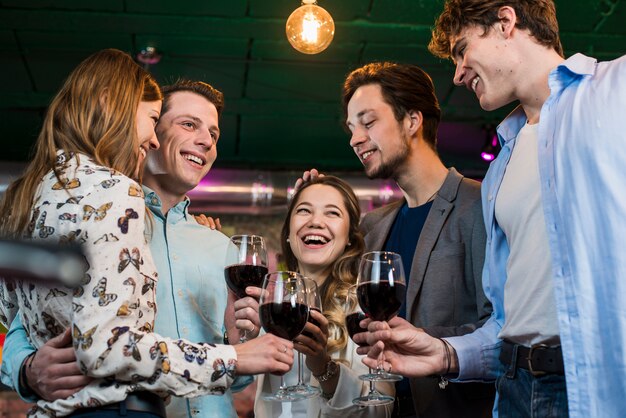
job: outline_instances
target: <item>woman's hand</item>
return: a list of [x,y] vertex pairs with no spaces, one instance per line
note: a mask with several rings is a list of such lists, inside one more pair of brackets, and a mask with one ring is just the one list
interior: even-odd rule
[[197,223],[201,225],[205,226],[213,230],[216,230],[221,231],[222,228],[221,223],[219,218],[215,218],[209,217],[203,214],[198,214],[200,215],[194,215],[194,217]]
[[281,375],[288,372],[292,367],[294,358],[293,343],[272,334],[266,334],[254,340],[235,345],[234,347],[237,353],[237,375],[249,375],[265,373],[271,373]]
[[329,359],[326,349],[328,338],[328,320],[319,312],[315,310],[310,310],[310,318],[319,323],[319,327],[308,321],[303,331],[294,341],[294,348],[306,356],[306,364],[309,369],[315,375],[323,374],[326,369],[326,365]]

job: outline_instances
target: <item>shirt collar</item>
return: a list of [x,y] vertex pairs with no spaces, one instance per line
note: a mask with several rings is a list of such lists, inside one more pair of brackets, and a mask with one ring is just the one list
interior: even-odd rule
[[[570,82],[574,79],[586,75],[593,75],[596,69],[597,59],[578,53],[559,64],[556,68],[552,70],[549,76],[549,83],[550,89],[553,94],[559,91]],[[519,105],[504,119],[497,129],[499,140],[502,145],[517,137],[519,132],[527,121],[526,116],[521,105]]]
[[[162,218],[166,218],[162,211],[162,201],[155,191],[145,185],[142,186],[145,196],[145,204],[154,214]],[[188,216],[188,209],[190,202],[190,200],[186,195],[185,198],[170,209],[168,213],[168,216],[187,220]]]

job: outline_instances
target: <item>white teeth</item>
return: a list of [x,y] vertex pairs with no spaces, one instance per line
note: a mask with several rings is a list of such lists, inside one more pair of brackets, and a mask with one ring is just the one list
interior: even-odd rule
[[323,244],[325,244],[329,241],[325,237],[317,235],[308,235],[303,238],[303,241],[307,244],[313,241],[319,242]]
[[364,160],[368,158],[371,154],[373,154],[374,151],[369,151],[363,154],[362,155],[362,159]]
[[471,87],[474,92],[476,91],[476,88],[478,83],[480,79],[478,76],[474,78],[471,84]]
[[190,154],[183,154],[183,157],[186,159],[196,163],[200,165],[204,165],[203,161],[198,157]]
[[142,158],[145,158],[147,154],[146,150],[142,147],[140,147],[139,150],[140,154]]

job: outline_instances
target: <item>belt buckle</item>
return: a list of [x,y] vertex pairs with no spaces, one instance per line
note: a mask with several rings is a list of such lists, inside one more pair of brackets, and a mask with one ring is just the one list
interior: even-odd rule
[[550,347],[546,344],[537,344],[530,347],[527,359],[528,369],[530,372],[534,377],[538,377],[543,376],[547,374],[545,371],[535,371],[533,368],[532,364],[532,360],[533,352],[537,349],[541,349],[548,348]]

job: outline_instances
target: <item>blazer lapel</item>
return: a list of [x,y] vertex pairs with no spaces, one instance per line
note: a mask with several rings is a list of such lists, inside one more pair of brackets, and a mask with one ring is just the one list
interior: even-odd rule
[[453,168],[451,168],[443,184],[434,200],[419,238],[411,269],[409,284],[406,297],[407,303],[407,320],[414,324],[414,311],[417,306],[415,303],[423,282],[430,255],[437,241],[442,229],[452,210],[459,186],[463,177]]
[[376,215],[377,219],[372,219],[374,226],[364,237],[366,251],[377,251],[382,250],[390,230],[400,208],[405,202],[404,197],[400,200],[392,203],[386,206],[383,210],[378,213],[372,213],[372,217]]

